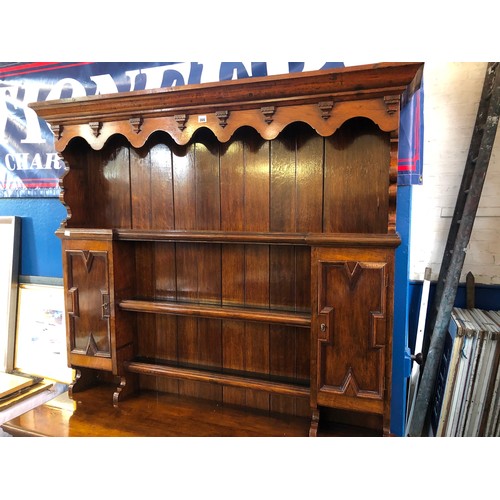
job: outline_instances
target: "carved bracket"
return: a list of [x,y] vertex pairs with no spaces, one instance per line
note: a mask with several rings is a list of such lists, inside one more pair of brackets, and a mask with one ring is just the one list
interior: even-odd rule
[[392,115],[396,113],[399,109],[400,97],[397,95],[391,95],[389,96],[384,96],[384,101],[386,108],[386,112],[390,115]]
[[317,437],[318,431],[319,422],[320,418],[320,414],[319,409],[316,408],[312,410],[311,421],[309,433],[309,437]]
[[269,106],[265,107],[262,107],[261,110],[265,118],[265,122],[268,124],[272,123],[273,119],[273,115],[274,115],[276,110],[275,106]]
[[102,125],[102,122],[96,121],[94,122],[89,122],[89,126],[90,126],[95,137],[97,137],[99,136]]
[[59,140],[61,138],[63,129],[64,128],[63,125],[51,125],[51,129],[56,139],[57,140]]
[[133,130],[137,135],[140,131],[142,126],[143,120],[141,117],[134,117],[129,120],[131,124]]
[[73,398],[74,393],[80,392],[84,390],[97,384],[98,382],[96,371],[90,369],[80,368],[75,368],[75,379],[70,385],[68,389],[68,393],[71,398]]
[[334,103],[333,101],[323,101],[318,103],[318,107],[319,107],[321,111],[321,115],[324,120],[327,120],[331,115],[331,111],[333,107]]
[[138,385],[138,378],[137,374],[133,374],[129,373],[127,377],[123,376],[119,376],[119,384],[114,393],[113,394],[113,406],[118,407],[120,402],[127,398],[132,394],[137,391]]
[[222,128],[226,127],[228,118],[230,113],[228,110],[224,110],[222,111],[217,111],[215,114],[218,120],[219,120],[219,124]]
[[178,115],[174,115],[174,119],[177,123],[178,124],[178,128],[182,131],[186,128],[186,125],[185,125],[188,119],[188,116],[185,114],[180,114]]

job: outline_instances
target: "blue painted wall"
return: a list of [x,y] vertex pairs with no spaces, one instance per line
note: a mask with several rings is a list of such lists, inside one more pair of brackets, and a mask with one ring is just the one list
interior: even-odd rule
[[67,215],[66,210],[58,198],[6,198],[0,200],[0,216],[21,216],[21,254],[19,274],[27,276],[62,278],[61,241],[53,234]]
[[409,327],[408,314],[410,301],[409,288],[409,260],[411,216],[412,186],[398,186],[397,197],[396,229],[401,239],[401,243],[396,252],[394,298],[394,324],[393,347],[393,365],[391,399],[391,432],[398,436],[404,435],[406,416],[407,381],[410,371],[406,354],[408,343],[408,335]]

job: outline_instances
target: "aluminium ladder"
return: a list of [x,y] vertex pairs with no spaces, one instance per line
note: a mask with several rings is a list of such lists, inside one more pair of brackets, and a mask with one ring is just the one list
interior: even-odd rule
[[418,437],[422,435],[443,351],[446,334],[465,257],[466,248],[469,242],[494,142],[500,115],[500,63],[491,61],[487,66],[483,87],[470,146],[444,253],[435,293],[434,307],[431,311],[428,333],[432,332],[428,349],[423,361],[423,370],[413,413],[413,417],[407,432],[408,436]]

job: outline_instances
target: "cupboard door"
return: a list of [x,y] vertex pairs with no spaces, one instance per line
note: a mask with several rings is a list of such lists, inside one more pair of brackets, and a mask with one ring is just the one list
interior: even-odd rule
[[312,248],[313,282],[312,349],[313,353],[312,372],[312,404],[382,414],[387,413],[388,390],[390,386],[391,363],[392,293],[393,259],[391,250]]
[[105,242],[80,242],[65,243],[64,250],[65,278],[67,321],[68,353],[69,360],[72,365],[111,370],[111,346],[109,269],[108,265],[110,250]]

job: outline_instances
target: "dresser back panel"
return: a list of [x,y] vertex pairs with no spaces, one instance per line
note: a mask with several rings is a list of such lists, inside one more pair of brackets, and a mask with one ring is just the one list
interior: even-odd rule
[[[240,128],[231,140],[222,145],[208,129],[199,129],[188,144],[179,147],[166,133],[155,133],[142,148],[136,149],[128,145],[122,136],[113,136],[101,151],[93,151],[79,140],[73,140],[64,156],[75,158],[65,180],[65,201],[79,217],[67,222],[67,227],[89,227],[162,230],[199,230],[277,232],[386,233],[388,225],[390,138],[368,119],[359,118],[346,121],[331,137],[319,137],[312,128],[302,123],[291,124],[274,140],[264,140],[250,127]],[[95,208],[82,219],[82,210],[77,208],[87,203]],[[86,191],[90,199],[81,198]]]

